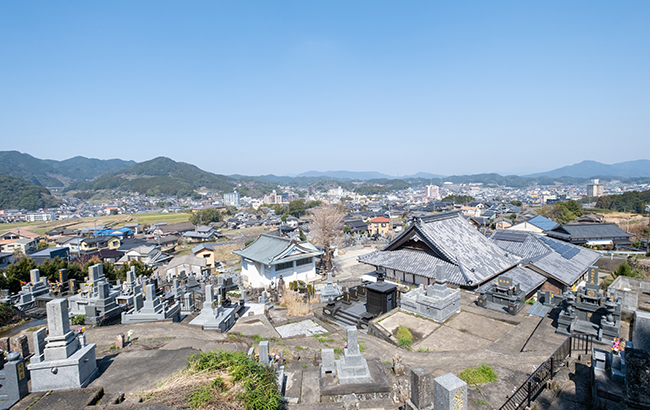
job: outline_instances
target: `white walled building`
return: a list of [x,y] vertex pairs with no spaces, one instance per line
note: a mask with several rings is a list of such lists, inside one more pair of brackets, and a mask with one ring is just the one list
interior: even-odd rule
[[308,242],[303,242],[266,234],[262,234],[253,243],[242,249],[231,252],[241,257],[242,273],[247,283],[254,287],[266,287],[272,282],[276,283],[281,274],[285,283],[292,281],[299,280],[307,282],[316,277],[315,258],[323,253]]

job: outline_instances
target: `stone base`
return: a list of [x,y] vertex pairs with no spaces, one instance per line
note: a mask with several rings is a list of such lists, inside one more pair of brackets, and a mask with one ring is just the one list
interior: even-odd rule
[[496,311],[510,314],[514,316],[518,314],[524,307],[525,303],[518,303],[515,307],[514,311],[510,311],[508,305],[504,305],[486,300],[482,303],[482,307],[492,310]]
[[202,330],[218,330],[225,334],[235,323],[235,308],[225,308],[218,316],[205,312],[205,308],[196,318],[189,322],[189,325],[202,326]]
[[371,377],[371,382],[361,383],[339,384],[337,378],[329,374],[325,377],[320,377],[320,402],[334,402],[339,401],[342,396],[354,393],[359,397],[366,397],[369,399],[380,399],[382,398],[389,399],[392,389],[385,372],[384,368],[379,359],[368,359],[367,362]]
[[28,365],[31,378],[31,392],[42,391],[69,389],[86,387],[97,375],[98,371],[95,354],[95,344],[88,344],[66,359],[59,360],[45,361]]
[[127,312],[122,312],[121,317],[121,323],[124,324],[139,323],[171,319],[175,322],[180,322],[180,305],[176,304],[169,309],[160,313],[147,313],[131,311]]

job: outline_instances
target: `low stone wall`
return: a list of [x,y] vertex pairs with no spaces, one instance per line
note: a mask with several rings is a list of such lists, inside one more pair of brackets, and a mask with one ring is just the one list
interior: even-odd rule
[[627,261],[627,257],[616,256],[612,256],[606,255],[608,256],[602,256],[595,264],[599,269],[599,270],[611,272],[615,270],[623,263]]
[[379,316],[369,321],[368,326],[368,334],[372,335],[396,346],[397,346],[397,342],[395,338],[391,333],[384,328],[378,323],[383,319],[393,314],[397,311],[394,309]]
[[638,309],[638,296],[640,292],[650,292],[650,281],[632,278],[623,276],[618,276],[608,288],[616,290],[616,294],[622,298],[622,307],[624,311],[632,312]]

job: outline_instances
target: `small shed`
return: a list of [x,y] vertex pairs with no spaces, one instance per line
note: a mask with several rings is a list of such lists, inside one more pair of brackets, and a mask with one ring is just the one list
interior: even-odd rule
[[392,283],[386,282],[380,277],[378,281],[366,286],[367,296],[367,312],[376,317],[397,307],[397,285]]

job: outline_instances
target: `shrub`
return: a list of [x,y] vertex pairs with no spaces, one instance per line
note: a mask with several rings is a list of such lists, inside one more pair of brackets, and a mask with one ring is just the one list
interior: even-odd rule
[[77,315],[73,316],[70,320],[70,323],[73,325],[82,325],[85,323],[86,315],[80,314],[81,315]]
[[471,367],[464,370],[458,377],[469,384],[474,385],[487,383],[496,381],[498,377],[495,371],[491,367],[484,364],[482,364],[477,367]]
[[[275,410],[280,408],[281,402],[281,395],[277,388],[275,371],[270,367],[265,366],[242,352],[211,351],[189,356],[189,369],[197,372],[226,370],[234,383],[239,383],[244,387],[244,391],[238,394],[238,398],[243,401],[245,408],[251,410]],[[203,387],[194,391],[190,399],[199,406],[210,402],[206,392],[223,389],[224,384],[222,379],[215,379],[211,386]]]
[[396,338],[397,336],[398,346],[407,348],[411,346],[413,341],[413,336],[409,329],[405,326],[400,326],[397,331]]

